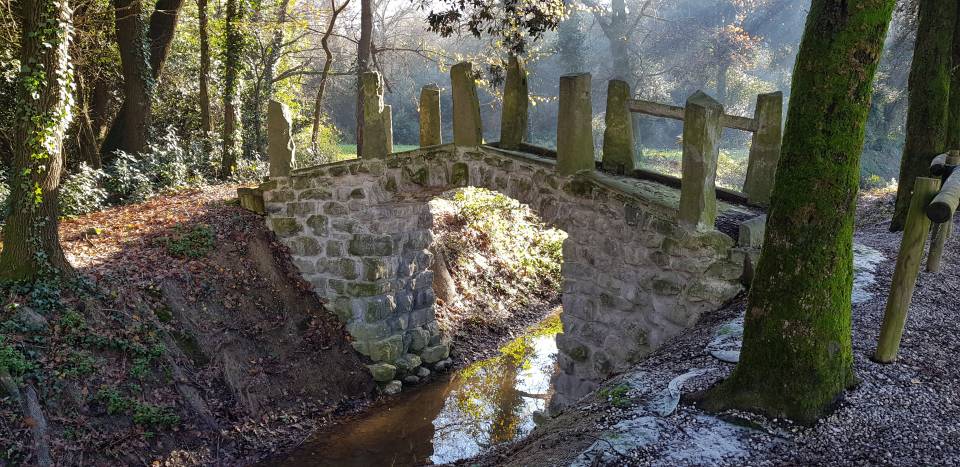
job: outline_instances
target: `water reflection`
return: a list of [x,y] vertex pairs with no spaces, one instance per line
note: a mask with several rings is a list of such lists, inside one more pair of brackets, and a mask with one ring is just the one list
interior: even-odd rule
[[555,314],[527,334],[505,345],[497,356],[474,364],[446,379],[402,394],[387,405],[371,409],[364,417],[318,434],[282,462],[269,465],[354,466],[396,466],[449,463],[476,455],[493,445],[526,435],[534,428],[533,415],[535,411],[543,410],[550,395],[550,379],[556,367],[557,349],[554,336],[560,331],[559,315]]

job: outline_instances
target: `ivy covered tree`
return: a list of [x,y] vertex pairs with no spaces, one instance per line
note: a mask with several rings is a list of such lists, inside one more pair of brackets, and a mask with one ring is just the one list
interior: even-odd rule
[[73,272],[62,251],[58,234],[58,194],[64,161],[62,152],[64,135],[71,120],[73,79],[69,51],[73,31],[71,10],[67,0],[21,0],[20,70],[16,82],[15,135],[11,179],[11,211],[3,230],[3,249],[0,253],[0,280],[32,280],[44,274],[59,273],[70,276]]
[[223,53],[223,132],[222,139],[223,145],[220,175],[223,179],[229,178],[233,173],[237,161],[242,151],[240,103],[240,90],[243,44],[244,40],[241,25],[243,17],[243,10],[242,0],[227,0],[226,4],[225,31],[225,37]]
[[709,391],[703,402],[708,409],[734,408],[759,411],[808,423],[820,417],[855,380],[851,345],[852,243],[859,174],[859,159],[864,140],[874,77],[896,0],[861,0],[853,8],[844,0],[813,0],[796,63],[779,168],[774,188],[764,244],[747,307],[741,358],[731,377]]

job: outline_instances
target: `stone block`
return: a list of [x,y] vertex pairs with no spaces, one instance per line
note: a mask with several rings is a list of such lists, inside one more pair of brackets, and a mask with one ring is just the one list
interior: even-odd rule
[[392,269],[389,264],[392,259],[388,258],[362,258],[363,274],[363,280],[368,281],[377,281],[387,279]]
[[387,382],[393,380],[397,372],[397,367],[394,366],[387,363],[375,363],[377,364],[367,365],[367,366],[376,382]]
[[591,75],[587,73],[565,75],[560,78],[558,122],[557,127],[557,172],[562,175],[570,175],[582,170],[591,170],[595,167],[592,122]]
[[320,188],[316,188],[314,189],[308,189],[303,191],[299,193],[298,199],[302,201],[307,200],[331,200],[333,195],[329,190]]
[[309,201],[303,201],[299,202],[293,202],[287,203],[287,215],[291,217],[307,217],[317,212],[317,206],[315,202]]
[[394,362],[402,355],[403,340],[401,335],[394,335],[369,344],[369,355],[371,359],[377,362]]
[[385,108],[383,100],[383,81],[381,76],[377,71],[361,73],[360,78],[360,106],[362,114],[362,143],[359,148],[358,157],[365,158],[385,156],[390,153],[389,143],[387,137],[388,133],[387,129]]
[[469,166],[465,163],[460,162],[453,164],[450,182],[452,186],[460,187],[469,185],[470,176],[469,171]]
[[328,226],[328,219],[326,216],[317,214],[319,215],[312,215],[307,218],[306,224],[311,230],[314,235],[321,236],[325,236],[329,233]]
[[352,302],[364,318],[365,322],[372,323],[378,322],[391,315],[395,307],[393,296],[377,296],[373,297],[355,298]]
[[462,62],[453,66],[450,71],[452,88],[454,144],[458,146],[474,147],[483,144],[481,120],[478,96],[472,64],[468,62]]
[[[382,339],[390,335],[390,330],[388,326],[385,322],[372,323],[350,322],[347,326],[347,330],[354,339],[359,340],[377,340]],[[393,360],[380,360],[374,359],[378,361],[391,361]]]
[[425,329],[417,327],[406,332],[409,339],[409,349],[416,352],[420,351],[429,345],[430,341],[430,332]]
[[403,385],[401,381],[397,380],[393,380],[382,387],[382,392],[387,395],[394,395],[399,394],[402,390]]
[[421,353],[421,357],[424,362],[429,364],[438,362],[445,359],[449,356],[449,346],[442,344],[437,345],[425,348]]
[[343,243],[339,241],[335,240],[328,240],[326,244],[326,253],[328,257],[334,258],[339,257],[343,255]]
[[359,278],[357,263],[355,260],[347,258],[340,258],[337,264],[337,271],[342,279],[353,280]]
[[410,374],[415,372],[417,368],[421,366],[422,362],[420,357],[414,354],[408,353],[398,358],[395,364],[397,369],[403,374]]
[[361,256],[391,256],[393,253],[393,243],[390,235],[354,234],[350,241],[348,248],[348,252],[352,255]]
[[243,187],[239,187],[237,190],[239,202],[241,207],[252,212],[263,215],[266,211],[263,193],[259,188]]
[[269,163],[269,177],[288,177],[295,160],[295,147],[292,132],[292,117],[289,109],[285,104],[271,99],[268,105],[267,126],[267,131]]
[[720,118],[723,113],[723,106],[702,91],[698,91],[687,100],[684,115],[681,193],[679,211],[679,220],[682,224],[700,229],[713,228],[717,212],[715,183],[720,140],[722,132]]
[[761,248],[764,240],[767,215],[762,215],[743,222],[739,228],[739,237],[738,246],[744,248]]
[[392,289],[390,282],[383,281],[373,282],[357,282],[349,281],[346,282],[343,294],[353,297],[366,297],[380,295],[388,292]]
[[527,130],[529,101],[528,94],[528,81],[526,69],[523,61],[511,53],[506,68],[506,76],[504,84],[501,121],[500,148],[515,150],[526,140]]
[[348,208],[342,203],[331,201],[324,204],[323,209],[323,213],[332,216],[343,216],[348,214],[349,212]]
[[279,237],[286,237],[294,235],[302,231],[302,227],[295,218],[289,217],[270,217],[270,226],[272,231]]
[[298,256],[315,256],[321,253],[321,246],[315,238],[311,237],[305,237],[301,236],[293,239],[288,243],[291,253]]
[[420,308],[411,311],[409,315],[410,319],[409,324],[413,327],[418,327],[427,325],[430,323],[435,322],[435,313],[432,307]]

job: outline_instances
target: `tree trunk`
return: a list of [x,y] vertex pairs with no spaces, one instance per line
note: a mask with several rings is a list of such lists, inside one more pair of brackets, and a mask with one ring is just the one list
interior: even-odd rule
[[358,42],[357,75],[356,128],[357,155],[362,154],[363,138],[363,123],[364,119],[360,76],[369,70],[369,63],[371,55],[372,46],[373,12],[372,0],[361,0],[361,26],[360,37]]
[[210,50],[208,31],[208,18],[207,14],[208,4],[208,0],[197,0],[198,10],[200,57],[199,88],[199,93],[201,121],[201,128],[203,132],[204,148],[208,153],[211,149],[209,139],[211,135],[212,129],[211,107],[209,89],[210,57]]
[[78,150],[80,160],[84,162],[89,166],[95,169],[100,169],[102,166],[97,138],[89,112],[90,104],[90,97],[83,78],[81,74],[76,74],[76,104],[75,113],[77,116],[76,126]]
[[948,121],[946,143],[946,150],[960,149],[960,7],[958,7],[954,26],[952,48],[952,68],[950,84],[950,93],[948,115]]
[[311,136],[311,147],[315,154],[318,150],[317,145],[319,134],[323,96],[333,61],[333,55],[329,46],[329,39],[333,33],[338,16],[345,8],[349,4],[349,0],[344,1],[342,5],[338,7],[335,0],[331,0],[331,16],[324,34],[321,39],[321,45],[325,55],[325,60],[318,88],[314,106],[314,112]]
[[807,424],[821,416],[854,381],[851,339],[852,237],[859,176],[859,159],[864,139],[873,81],[895,0],[863,0],[848,9],[846,0],[813,0],[796,63],[779,172],[775,183],[763,249],[748,303],[740,362],[729,379],[708,391],[702,403],[710,410],[733,408],[760,411],[775,417],[787,417]]
[[903,228],[910,202],[911,193],[916,176],[926,176],[932,158],[946,150],[953,48],[953,35],[957,12],[957,1],[920,0],[917,35],[909,80],[909,105],[905,135],[905,143],[901,162],[896,203],[890,231],[899,231]]
[[154,81],[149,66],[149,55],[147,32],[144,21],[145,13],[142,8],[142,0],[114,0],[116,37],[120,54],[122,73],[124,78],[123,89],[124,101],[104,141],[101,150],[105,158],[112,158],[112,154],[118,150],[130,153],[142,152],[147,146],[150,124],[150,108]]
[[21,0],[21,45],[20,62],[34,65],[22,68],[18,76],[16,134],[11,181],[11,210],[3,233],[4,245],[0,257],[0,280],[31,280],[45,274],[60,273],[69,276],[74,274],[61,249],[58,233],[58,195],[63,162],[63,139],[70,120],[69,86],[72,79],[69,54],[72,26],[71,8],[66,0]]
[[223,135],[223,153],[220,171],[220,177],[224,179],[229,178],[232,174],[241,150],[240,121],[240,95],[239,88],[240,84],[241,50],[243,37],[238,24],[241,14],[238,0],[227,0],[226,9],[224,54],[224,71],[223,88],[224,110]]
[[178,13],[182,5],[182,0],[157,0],[147,28],[145,22],[145,13],[143,9],[143,0],[114,0],[117,44],[120,52],[124,83],[123,102],[101,147],[101,154],[106,158],[110,158],[115,150],[122,150],[131,154],[144,151],[148,142],[150,127],[153,90],[160,74],[174,36]]

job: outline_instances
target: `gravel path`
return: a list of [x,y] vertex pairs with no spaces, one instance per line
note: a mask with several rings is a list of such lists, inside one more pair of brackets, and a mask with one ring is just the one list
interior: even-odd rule
[[960,465],[960,364],[960,241],[955,238],[948,243],[941,274],[920,274],[897,364],[882,365],[871,362],[900,242],[900,235],[887,232],[891,196],[886,196],[864,198],[858,216],[857,242],[881,252],[886,258],[876,265],[875,281],[864,288],[870,296],[853,307],[853,349],[859,386],[847,392],[835,412],[810,428],[732,411],[715,418],[684,402],[667,416],[660,415],[670,382],[694,369],[705,370],[703,375],[694,375],[683,386],[683,393],[707,388],[730,373],[734,365],[722,362],[704,350],[719,328],[742,315],[745,305],[744,298],[704,318],[696,327],[676,338],[626,374],[604,384],[605,389],[629,388],[624,395],[603,397],[591,395],[561,415],[545,423],[525,439],[467,463],[485,465],[927,465]]

